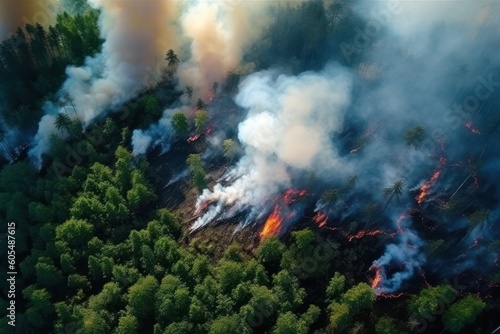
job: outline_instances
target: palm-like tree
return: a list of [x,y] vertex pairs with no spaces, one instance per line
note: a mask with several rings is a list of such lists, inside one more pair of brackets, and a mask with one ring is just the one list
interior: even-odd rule
[[423,127],[418,125],[416,126],[411,128],[406,131],[404,138],[408,149],[413,148],[418,150],[421,146],[425,137],[425,131]]
[[186,93],[188,97],[188,100],[191,100],[193,93],[193,86],[188,85],[186,88]]
[[179,61],[179,60],[173,49],[169,49],[167,53],[166,52],[166,56],[165,60],[169,61],[168,62],[168,66],[170,70],[175,70]]
[[58,130],[65,129],[69,135],[72,135],[70,127],[71,120],[69,116],[65,113],[58,113],[55,120],[55,125]]
[[205,110],[207,109],[207,105],[203,102],[203,99],[202,101],[200,97],[197,101],[196,105],[196,109],[199,110]]
[[402,195],[404,186],[404,181],[400,179],[390,186],[384,189],[384,193],[387,199],[386,203],[383,209],[382,208],[382,212],[384,212],[386,208],[393,198],[396,197],[399,201],[399,197]]

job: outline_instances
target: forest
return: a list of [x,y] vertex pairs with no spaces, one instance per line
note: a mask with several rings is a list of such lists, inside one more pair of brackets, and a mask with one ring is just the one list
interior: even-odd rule
[[1,266],[0,333],[134,334],[347,333],[495,333],[500,330],[500,212],[499,143],[500,107],[499,4],[495,2],[377,2],[334,0],[269,1],[63,0],[0,2],[0,248]]

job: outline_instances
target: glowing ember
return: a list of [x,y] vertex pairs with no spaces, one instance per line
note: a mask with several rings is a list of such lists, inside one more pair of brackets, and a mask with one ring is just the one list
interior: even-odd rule
[[322,227],[326,225],[327,221],[327,216],[326,214],[319,211],[318,211],[314,217],[313,220],[317,223],[319,227]]
[[282,219],[279,213],[279,206],[275,205],[274,209],[270,216],[268,217],[260,234],[261,240],[263,239],[277,234],[280,228],[282,221]]
[[441,173],[440,169],[439,171],[434,172],[433,176],[427,181],[424,184],[420,189],[420,193],[416,197],[418,204],[421,204],[424,200],[426,196],[427,196],[430,189],[435,183],[439,177]]
[[197,141],[201,136],[201,133],[197,133],[199,134],[196,134],[192,136],[191,136],[186,140],[190,143]]
[[473,127],[472,121],[470,120],[464,124],[472,133],[477,134],[481,134],[481,132]]
[[366,236],[373,236],[384,233],[384,231],[382,230],[374,230],[372,231],[362,230],[357,233],[357,234],[349,236],[348,239],[349,243],[350,242],[354,239],[359,239]]
[[301,197],[302,197],[306,194],[306,190],[300,190],[292,189],[288,189],[283,195],[283,199],[286,204],[289,205],[290,205],[295,202]]
[[382,280],[382,276],[381,271],[379,267],[371,267],[371,269],[375,269],[375,276],[371,283],[371,287],[375,290],[376,290],[380,289],[380,285]]

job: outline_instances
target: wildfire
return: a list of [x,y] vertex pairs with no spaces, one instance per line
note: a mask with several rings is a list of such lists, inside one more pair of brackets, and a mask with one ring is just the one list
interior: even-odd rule
[[201,136],[202,133],[198,133],[198,134],[193,135],[188,138],[187,141],[190,143],[197,141]]
[[327,218],[328,218],[326,214],[321,212],[322,211],[318,211],[314,217],[313,220],[317,223],[319,227],[321,227],[325,226],[327,222]]
[[481,134],[481,132],[473,127],[472,121],[470,120],[464,124],[472,133],[477,134]]
[[354,235],[352,235],[348,237],[348,241],[350,242],[354,239],[359,239],[366,236],[373,236],[384,233],[384,231],[382,230],[376,230],[370,231],[366,230],[362,230],[360,231]]
[[433,176],[427,181],[424,184],[420,189],[420,193],[416,197],[418,204],[421,204],[424,200],[426,196],[427,196],[430,189],[435,183],[439,177],[441,173],[440,169],[439,171],[434,172]]
[[203,132],[201,132],[197,134],[193,135],[189,137],[188,137],[187,141],[190,143],[192,143],[198,140],[203,134],[208,135],[212,132],[213,129],[210,127],[209,127]]
[[273,211],[267,219],[262,230],[260,234],[261,240],[268,237],[275,235],[276,235],[280,228],[282,221],[282,219],[279,213],[279,206],[277,205],[276,204]]
[[207,201],[202,202],[196,210],[195,209],[194,215],[196,215],[204,211],[208,208],[209,205],[213,203],[213,201],[209,200],[205,200]]
[[373,267],[372,265],[371,269],[375,269],[375,276],[371,283],[371,287],[375,290],[376,290],[380,289],[380,285],[382,280],[382,275],[381,271],[379,267]]
[[302,197],[306,194],[306,190],[300,190],[292,189],[293,188],[286,190],[284,194],[283,195],[283,201],[288,205],[290,205],[295,202],[301,197]]

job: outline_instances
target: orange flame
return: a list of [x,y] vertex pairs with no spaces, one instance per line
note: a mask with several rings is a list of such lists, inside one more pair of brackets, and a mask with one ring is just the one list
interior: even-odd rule
[[322,227],[326,225],[327,221],[327,216],[326,214],[321,212],[322,211],[318,211],[314,217],[313,220],[317,223],[319,227]]
[[379,289],[379,286],[382,280],[382,276],[381,271],[379,267],[371,267],[375,269],[375,276],[371,283],[371,287],[374,289]]
[[439,177],[441,173],[440,169],[439,171],[434,172],[433,176],[427,181],[424,184],[420,189],[420,193],[416,197],[418,204],[421,204],[424,200],[426,196],[427,196],[430,189],[435,183]]
[[274,209],[270,216],[268,217],[260,234],[261,240],[268,237],[275,235],[276,235],[280,228],[282,221],[282,219],[279,213],[279,206],[275,205]]
[[362,230],[357,233],[357,234],[349,236],[348,239],[349,243],[350,242],[354,239],[359,239],[365,236],[373,236],[384,233],[384,231],[382,230],[374,230],[372,231]]

